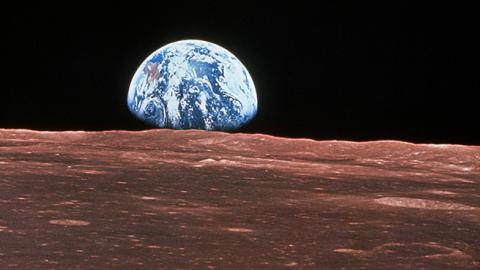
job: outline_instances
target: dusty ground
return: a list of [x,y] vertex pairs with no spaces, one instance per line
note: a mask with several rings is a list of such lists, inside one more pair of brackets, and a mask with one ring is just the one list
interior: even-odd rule
[[480,269],[480,147],[445,145],[417,145],[393,141],[366,142],[360,143],[333,141],[292,140],[261,135],[229,134],[212,132],[159,130],[140,132],[74,132],[52,133],[15,130],[0,130],[0,269],[328,269]]

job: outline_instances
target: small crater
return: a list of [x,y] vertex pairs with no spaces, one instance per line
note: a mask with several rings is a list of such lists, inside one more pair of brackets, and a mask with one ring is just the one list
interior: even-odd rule
[[99,175],[106,174],[106,172],[97,170],[83,170],[81,171],[83,174],[94,175]]
[[334,252],[347,254],[356,255],[362,255],[367,252],[363,250],[350,249],[346,248],[340,248],[333,250]]
[[80,201],[76,200],[72,200],[70,201],[64,201],[57,203],[59,204],[53,204],[57,206],[71,205],[75,205]]
[[90,222],[81,220],[64,219],[62,220],[50,220],[49,222],[50,224],[68,226],[86,226],[90,224]]
[[197,164],[193,165],[193,167],[197,167],[198,168],[206,166],[204,165],[213,164],[217,162],[217,161],[213,159],[209,158],[205,159],[204,159],[197,162]]
[[348,222],[348,224],[353,225],[361,225],[365,223],[361,222]]
[[145,200],[158,200],[158,198],[154,197],[147,196],[144,196],[140,197],[140,199]]
[[296,262],[289,262],[284,265],[287,267],[293,267],[298,265],[298,263]]
[[209,158],[201,160],[197,163],[213,163],[218,162],[214,159]]
[[384,197],[373,200],[377,203],[384,205],[396,207],[414,208],[418,209],[441,210],[474,210],[478,208],[456,203],[451,203],[432,200],[421,199],[404,197]]
[[226,228],[227,231],[233,232],[244,233],[248,233],[253,232],[253,230],[246,228]]

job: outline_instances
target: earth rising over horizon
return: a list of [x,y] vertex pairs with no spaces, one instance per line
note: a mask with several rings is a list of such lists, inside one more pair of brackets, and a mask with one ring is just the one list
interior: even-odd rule
[[223,130],[234,130],[244,125],[253,119],[257,111],[257,99],[256,90],[252,79],[248,71],[238,58],[224,48],[209,42],[198,40],[184,40],[171,43],[162,47],[147,57],[137,70],[130,84],[128,95],[128,107],[135,116],[148,124],[162,128],[185,129]]

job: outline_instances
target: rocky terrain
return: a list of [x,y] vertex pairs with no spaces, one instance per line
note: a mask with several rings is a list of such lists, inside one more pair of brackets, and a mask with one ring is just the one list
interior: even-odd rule
[[394,141],[352,142],[278,138],[259,134],[232,134],[217,132],[157,130],[136,132],[118,131],[96,132],[39,132],[24,130],[0,130],[0,269],[367,269],[480,269],[480,147],[455,145],[420,145]]

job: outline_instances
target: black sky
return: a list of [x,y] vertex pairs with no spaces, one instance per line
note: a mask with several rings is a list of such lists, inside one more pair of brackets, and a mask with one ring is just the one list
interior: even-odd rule
[[353,5],[310,1],[260,6],[256,3],[215,1],[205,1],[190,5],[185,2],[171,3],[167,6],[158,1],[156,5],[137,2],[133,5],[112,2],[110,6],[70,6],[32,7],[27,10],[23,7],[11,7],[3,18],[3,74],[0,113],[0,127],[48,130],[93,130],[120,129],[135,130],[149,128],[131,116],[126,105],[126,96],[130,80],[138,66],[152,51],[172,41],[194,38],[214,42],[233,52],[248,68],[256,84],[259,100],[259,112],[251,124],[238,131],[320,139],[344,139],[355,140],[396,139],[417,142],[480,144],[480,132],[478,128],[480,79],[476,19],[470,15],[472,8],[457,6],[419,6],[405,2],[380,6],[360,4]]

